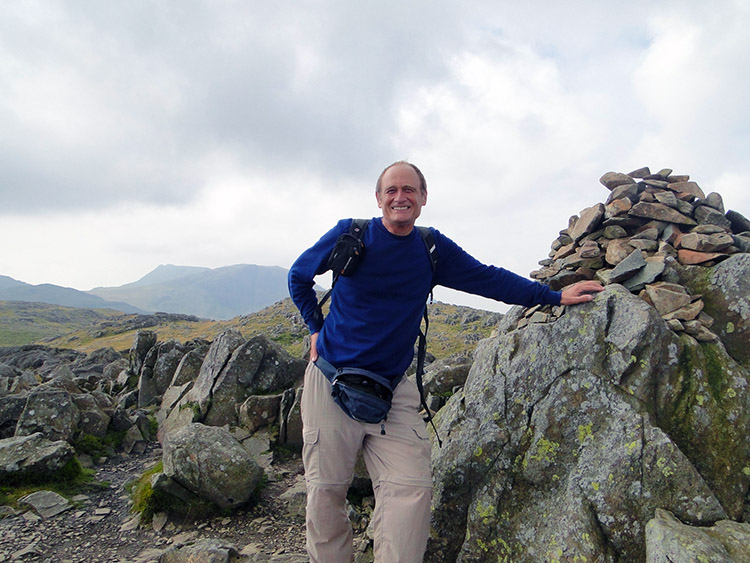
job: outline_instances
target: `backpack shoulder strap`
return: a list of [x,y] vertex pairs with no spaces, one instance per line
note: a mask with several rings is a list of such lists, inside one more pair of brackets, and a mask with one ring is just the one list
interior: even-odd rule
[[431,227],[418,226],[417,228],[427,249],[430,260],[433,273],[433,278],[435,273],[437,265],[437,254],[434,233]]
[[[423,314],[424,322],[424,332],[420,328],[418,342],[416,374],[416,383],[419,392],[421,404],[425,411],[427,419],[434,429],[439,446],[442,447],[442,442],[435,426],[431,412],[427,404],[423,384],[423,378],[426,355],[426,336],[429,326],[429,322],[427,305],[426,303]],[[435,284],[435,277],[438,257],[436,249],[434,233],[432,228],[419,226],[418,229],[429,255],[433,276],[431,284],[431,289]],[[430,293],[430,304],[432,301],[432,290]]]
[[367,227],[369,224],[369,219],[357,219],[353,219],[351,224],[349,234],[350,234],[359,240],[361,240]]

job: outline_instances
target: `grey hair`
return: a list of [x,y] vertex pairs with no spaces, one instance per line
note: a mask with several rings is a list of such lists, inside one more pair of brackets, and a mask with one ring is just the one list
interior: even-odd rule
[[385,168],[381,173],[378,178],[376,185],[376,193],[380,194],[382,179],[384,175],[388,170],[397,165],[406,165],[410,167],[414,170],[418,177],[420,182],[420,188],[423,195],[427,192],[426,181],[424,176],[420,169],[415,165],[405,160],[401,160],[393,163]]

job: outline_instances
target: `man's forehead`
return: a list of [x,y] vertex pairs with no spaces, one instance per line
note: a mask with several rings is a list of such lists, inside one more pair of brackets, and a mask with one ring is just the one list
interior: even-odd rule
[[400,164],[400,163],[393,166],[386,171],[383,176],[382,183],[385,188],[392,187],[408,186],[409,187],[418,187],[420,183],[419,177],[412,167],[405,164]]

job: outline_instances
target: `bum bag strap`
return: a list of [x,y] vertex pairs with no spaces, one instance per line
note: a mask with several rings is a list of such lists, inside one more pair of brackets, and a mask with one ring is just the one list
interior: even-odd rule
[[439,447],[442,447],[442,442],[437,431],[431,412],[426,402],[423,384],[423,377],[426,352],[426,334],[429,327],[429,322],[427,308],[425,305],[424,315],[425,325],[425,330],[419,332],[419,340],[417,356],[416,378],[416,383],[419,393],[422,407],[424,408],[427,415],[428,422],[432,425]]

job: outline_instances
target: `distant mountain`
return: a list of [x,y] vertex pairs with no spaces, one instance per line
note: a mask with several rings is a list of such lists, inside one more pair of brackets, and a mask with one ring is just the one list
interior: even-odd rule
[[8,276],[0,275],[0,291],[8,288],[29,285],[23,282],[18,281]]
[[[120,287],[128,287],[150,285],[159,283],[172,281],[189,275],[210,272],[212,269],[205,267],[181,266],[168,264],[159,266],[138,280]],[[93,291],[107,288],[95,288]]]
[[223,320],[258,311],[288,296],[287,281],[288,270],[280,267],[240,264],[213,269],[170,265],[162,265],[137,281],[118,287],[101,287],[93,289],[87,293],[109,300],[126,302],[146,310],[194,315],[204,318]]
[[116,301],[109,301],[95,295],[73,289],[50,284],[33,285],[13,279],[7,276],[0,276],[0,301],[14,301],[44,303],[72,307],[95,309],[111,309],[127,313],[144,313],[145,311],[127,303]]

